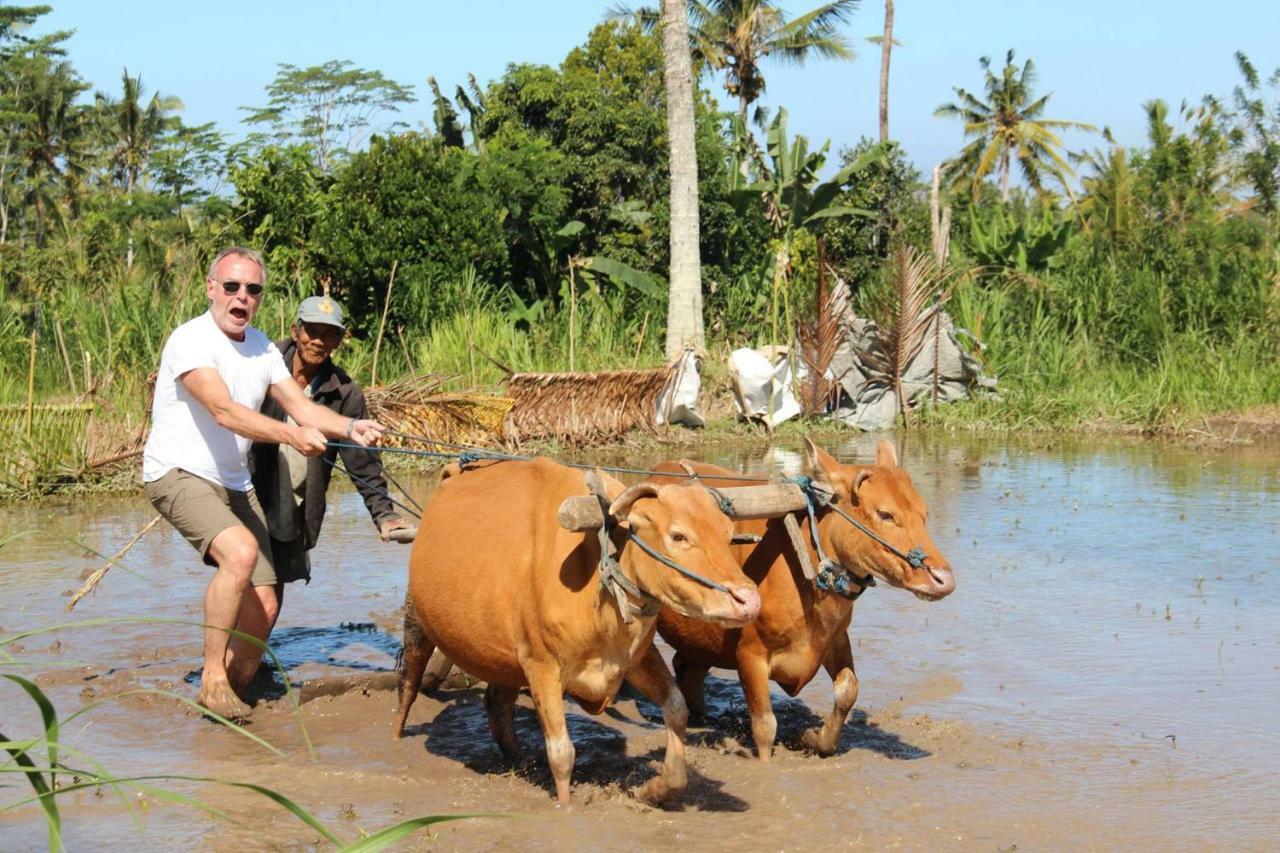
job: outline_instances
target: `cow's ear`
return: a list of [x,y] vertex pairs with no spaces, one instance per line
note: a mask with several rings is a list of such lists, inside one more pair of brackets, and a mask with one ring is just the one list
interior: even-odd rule
[[643,498],[658,497],[660,487],[652,483],[638,483],[626,489],[614,499],[609,508],[609,514],[621,522],[627,521],[634,503]]
[[854,505],[860,505],[859,491],[866,480],[871,477],[871,468],[861,468],[854,477],[850,492],[850,502]]
[[817,487],[840,497],[849,497],[847,486],[841,473],[841,466],[833,456],[818,446],[806,436],[805,441],[808,466],[808,473]]
[[877,446],[875,464],[882,467],[892,468],[898,466],[898,458],[893,444],[887,440],[881,440]]

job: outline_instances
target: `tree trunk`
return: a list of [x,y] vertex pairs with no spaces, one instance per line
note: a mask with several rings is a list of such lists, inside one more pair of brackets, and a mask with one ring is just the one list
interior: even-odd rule
[[893,0],[885,0],[884,30],[882,40],[882,49],[880,73],[879,104],[879,122],[880,142],[887,142],[889,138],[888,109],[888,90],[894,9]]
[[687,14],[684,0],[661,0],[662,37],[668,125],[670,182],[670,265],[667,328],[665,350],[668,358],[676,358],[686,345],[701,350],[705,347],[702,310],[697,164],[695,147],[693,85],[687,26]]
[[1000,175],[1001,199],[1002,203],[1007,203],[1009,199],[1009,184],[1010,162],[1007,150],[1001,160]]

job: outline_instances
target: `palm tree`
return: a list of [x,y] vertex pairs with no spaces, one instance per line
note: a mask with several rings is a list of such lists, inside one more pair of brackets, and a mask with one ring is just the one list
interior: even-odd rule
[[109,111],[117,138],[112,155],[112,169],[122,184],[126,195],[132,196],[163,134],[173,123],[170,113],[184,108],[181,100],[175,97],[162,97],[158,92],[143,106],[144,89],[141,76],[131,77],[125,68],[122,77],[122,99],[113,103],[104,96],[99,96],[99,103]]
[[953,89],[960,102],[943,104],[935,110],[935,116],[961,119],[965,124],[965,137],[972,139],[948,165],[956,183],[970,180],[976,198],[983,178],[995,169],[1003,201],[1009,200],[1008,184],[1012,163],[1015,158],[1023,177],[1039,196],[1045,193],[1045,177],[1055,178],[1064,186],[1073,169],[1058,151],[1064,146],[1055,129],[1096,130],[1087,123],[1042,118],[1043,112],[1052,93],[1036,98],[1032,94],[1036,76],[1034,64],[1029,58],[1020,69],[1014,63],[1014,51],[1009,49],[1004,67],[999,76],[992,72],[990,59],[984,56],[978,61],[985,74],[985,102],[959,86]]
[[[834,0],[790,20],[777,4],[766,0],[688,0],[689,42],[693,57],[702,68],[726,72],[725,87],[730,95],[738,99],[738,112],[745,126],[749,107],[765,92],[765,80],[760,68],[761,61],[770,57],[800,65],[812,56],[852,60],[854,53],[850,41],[838,31],[856,9],[860,0]],[[648,30],[656,29],[660,19],[658,10],[643,7],[633,12],[624,5],[617,5],[609,15],[614,18],[633,18]]]
[[855,56],[850,42],[839,30],[856,8],[859,0],[833,0],[790,20],[780,7],[769,0],[696,0],[690,4],[690,36],[695,58],[704,61],[712,71],[724,71],[726,92],[738,99],[739,114],[745,122],[748,109],[765,91],[765,80],[760,67],[761,60],[771,57],[801,66],[810,56],[850,60]]
[[31,212],[36,243],[43,244],[50,217],[58,215],[59,190],[68,191],[68,177],[73,181],[84,165],[80,143],[87,126],[86,111],[75,104],[76,97],[86,88],[68,61],[51,62],[47,57],[36,57],[32,65],[29,83],[17,112],[23,115],[23,132],[17,144],[24,167],[23,201]]
[[685,0],[661,0],[662,20],[661,26],[668,125],[670,182],[670,248],[671,252],[666,343],[665,347],[668,358],[675,358],[687,344],[701,350],[704,345],[701,284],[697,163],[695,146],[692,62],[689,49],[688,22]]
[[[122,76],[122,99],[113,103],[106,95],[98,94],[99,106],[109,117],[117,138],[111,156],[111,167],[116,178],[123,185],[128,206],[132,206],[134,192],[140,181],[163,134],[174,123],[169,113],[183,108],[182,102],[175,97],[162,97],[158,92],[143,106],[144,91],[141,76],[131,77],[125,67]],[[130,233],[126,254],[126,269],[131,269],[134,255],[134,240]]]
[[890,58],[893,41],[892,33],[894,17],[894,9],[893,0],[885,0],[884,30],[881,42],[881,63],[879,89],[879,123],[880,141],[886,144],[889,140],[888,105],[888,88],[890,65]]

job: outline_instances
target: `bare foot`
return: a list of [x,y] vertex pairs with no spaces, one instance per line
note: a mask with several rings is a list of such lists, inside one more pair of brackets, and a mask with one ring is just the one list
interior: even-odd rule
[[229,720],[246,719],[250,717],[251,711],[250,707],[240,700],[226,680],[220,680],[202,681],[201,689],[197,698],[197,703],[208,710]]

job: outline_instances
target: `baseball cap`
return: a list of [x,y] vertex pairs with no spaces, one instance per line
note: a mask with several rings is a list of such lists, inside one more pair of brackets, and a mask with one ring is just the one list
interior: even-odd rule
[[329,324],[345,330],[344,313],[342,306],[334,300],[327,296],[313,296],[307,298],[300,304],[297,314],[297,320],[301,322]]

